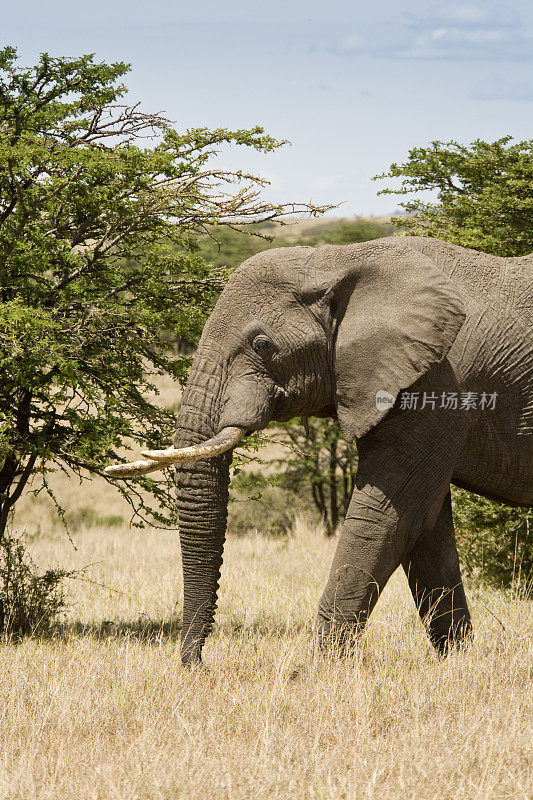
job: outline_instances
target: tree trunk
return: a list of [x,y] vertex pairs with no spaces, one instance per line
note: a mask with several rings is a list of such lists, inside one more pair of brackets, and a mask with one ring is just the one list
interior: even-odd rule
[[[28,456],[25,465],[19,461],[11,452],[6,457],[0,471],[0,541],[2,540],[6,529],[10,511],[20,497],[25,486],[32,473],[37,456]],[[13,434],[13,439],[27,439],[29,434],[30,417],[32,397],[30,393],[25,390],[19,400],[15,418],[15,430]]]

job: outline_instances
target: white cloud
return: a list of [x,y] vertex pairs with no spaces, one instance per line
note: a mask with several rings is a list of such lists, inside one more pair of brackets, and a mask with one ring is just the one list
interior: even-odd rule
[[509,6],[473,3],[462,5],[452,3],[433,6],[425,17],[407,16],[408,35],[387,55],[399,58],[484,60],[518,60],[531,57],[531,46],[523,35],[520,18],[517,12]]
[[388,54],[403,58],[438,59],[496,60],[517,60],[528,56],[528,47],[521,32],[509,29],[473,28],[462,29],[457,27],[440,27],[417,34],[411,41],[399,46],[396,50]]
[[493,74],[476,84],[472,89],[469,96],[472,99],[486,101],[496,100],[529,101],[533,102],[533,83],[529,83],[505,79],[501,75]]
[[498,28],[508,27],[517,28],[520,24],[520,18],[517,12],[509,6],[497,5],[489,3],[477,4],[473,3],[465,4],[450,3],[452,4],[439,4],[432,7],[426,17],[418,17],[409,13],[405,14],[409,26],[418,29],[426,28],[432,29],[438,26],[449,26],[459,28]]
[[358,33],[355,33],[344,37],[339,41],[331,45],[327,49],[331,52],[337,55],[349,55],[361,53],[368,50],[368,41],[366,37]]
[[408,59],[513,61],[530,59],[533,55],[533,46],[524,34],[519,14],[512,7],[487,3],[474,2],[463,5],[457,3],[432,5],[424,16],[405,15],[406,23],[400,33],[395,35],[392,41],[373,44],[361,33],[346,35],[335,44],[327,48],[333,54],[346,56],[364,54],[379,58]]

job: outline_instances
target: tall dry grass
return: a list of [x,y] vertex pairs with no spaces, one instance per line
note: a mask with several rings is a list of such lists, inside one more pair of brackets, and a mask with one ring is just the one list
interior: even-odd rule
[[70,581],[71,612],[53,639],[1,645],[0,714],[0,798],[12,800],[149,800],[224,798],[231,800],[288,800],[295,798],[438,800],[525,800],[532,797],[531,603],[524,598],[469,587],[477,640],[468,650],[439,661],[430,649],[401,573],[392,578],[354,655],[341,660],[318,655],[313,649],[312,624],[335,544],[300,522],[289,540],[273,540],[254,535],[228,539],[216,628],[204,651],[209,671],[185,671],[180,667],[176,600],[179,595],[179,544],[175,533],[131,530],[116,517],[127,519],[127,508],[95,482],[87,489],[58,480],[56,490],[70,508],[92,509],[77,516],[76,552],[41,500],[26,499],[15,525],[28,531],[32,555],[40,564],[74,568],[94,564],[86,573],[92,582]]

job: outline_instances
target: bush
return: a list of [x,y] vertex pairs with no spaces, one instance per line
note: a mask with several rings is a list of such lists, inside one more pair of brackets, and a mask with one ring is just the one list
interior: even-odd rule
[[528,586],[533,582],[533,515],[530,509],[511,507],[494,502],[461,489],[454,488],[452,492],[454,516],[458,549],[463,569],[467,574],[499,587],[510,587],[518,584]]
[[[430,236],[466,247],[501,256],[519,256],[529,254],[533,248],[533,228],[531,224],[531,214],[533,203],[533,139],[512,143],[512,136],[505,136],[490,143],[478,139],[467,145],[452,141],[447,142],[433,141],[429,147],[416,147],[409,151],[409,157],[404,164],[392,164],[388,172],[375,177],[379,179],[393,178],[396,184],[395,188],[382,189],[378,194],[407,195],[407,201],[399,204],[407,213],[393,219],[394,224],[408,234]],[[415,197],[416,193],[424,193],[422,197]]]
[[243,226],[326,210],[306,204],[262,202],[259,192],[266,182],[259,177],[216,166],[214,159],[221,149],[234,145],[269,154],[282,145],[257,127],[245,130],[195,128],[180,133],[166,118],[123,103],[127,88],[120,82],[129,69],[124,63],[97,63],[92,55],[57,59],[45,53],[29,69],[19,65],[14,47],[0,48],[0,262],[1,266],[0,347],[0,539],[17,502],[36,474],[49,494],[48,474],[59,468],[82,478],[97,474],[113,484],[134,509],[134,525],[143,526],[149,518],[168,526],[175,520],[174,484],[169,470],[156,480],[142,477],[118,485],[103,467],[125,447],[154,447],[168,439],[175,424],[174,412],[153,401],[158,376],[166,374],[183,383],[191,360],[177,351],[167,332],[183,343],[195,343],[226,280],[226,271],[213,268],[198,253],[199,241],[208,227]]
[[[295,496],[293,492],[280,487],[276,478],[266,477],[256,471],[245,473],[241,472],[232,480],[228,519],[228,529],[230,533],[242,535],[254,530],[266,535],[278,537],[287,535],[293,525],[296,515],[313,516],[309,503],[303,496]],[[319,515],[314,515],[313,521],[319,522]]]
[[277,231],[267,224],[253,226],[249,226],[244,230],[219,226],[209,228],[209,235],[203,237],[199,243],[199,253],[205,261],[212,264],[216,268],[226,267],[234,269],[247,259],[257,253],[270,248],[282,246],[285,242],[273,239]]
[[62,584],[65,578],[71,577],[74,573],[59,569],[50,569],[39,575],[36,570],[36,566],[27,552],[23,538],[6,533],[0,543],[0,630],[15,638],[31,635],[36,635],[48,632],[59,615],[66,610],[66,603]]

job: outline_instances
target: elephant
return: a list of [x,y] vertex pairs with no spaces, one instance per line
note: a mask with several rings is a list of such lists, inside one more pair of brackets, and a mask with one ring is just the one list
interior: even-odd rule
[[329,577],[318,607],[317,630],[321,644],[347,643],[361,630],[390,576],[401,565],[433,646],[441,655],[471,638],[472,626],[460,570],[451,509],[450,484],[511,505],[533,506],[533,255],[513,258],[496,257],[427,237],[395,236],[352,245],[298,246],[266,250],[249,258],[231,275],[204,328],[182,399],[173,445],[165,450],[143,452],[146,460],[107,467],[109,474],[122,478],[176,464],[177,499],[184,582],[182,663],[200,664],[202,648],[213,624],[226,530],[229,472],[233,449],[246,433],[263,430],[271,422],[311,416],[337,418],[346,441],[356,441],[359,459],[354,492],[341,529]]

